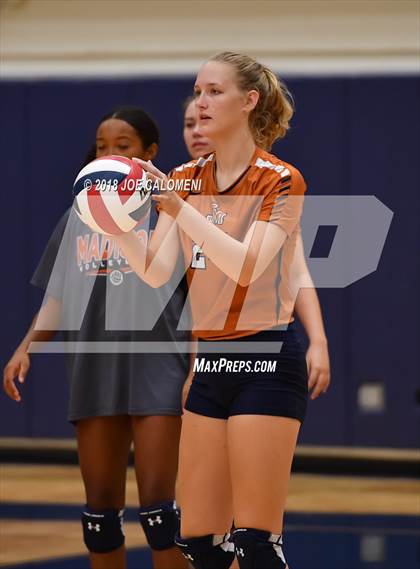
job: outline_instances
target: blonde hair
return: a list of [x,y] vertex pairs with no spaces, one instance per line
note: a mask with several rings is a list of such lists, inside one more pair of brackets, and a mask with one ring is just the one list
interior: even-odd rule
[[249,126],[256,144],[265,150],[269,150],[276,139],[284,137],[289,127],[289,123],[294,111],[292,96],[283,82],[279,80],[271,70],[247,55],[226,51],[213,56],[208,60],[230,64],[236,71],[238,87],[244,91],[256,90],[260,95],[256,106],[249,115]]

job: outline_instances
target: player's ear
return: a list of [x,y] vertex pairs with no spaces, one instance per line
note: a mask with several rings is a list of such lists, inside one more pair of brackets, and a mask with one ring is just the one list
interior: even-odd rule
[[257,90],[251,90],[246,93],[245,108],[246,112],[251,112],[256,106],[258,102],[260,94]]
[[153,143],[146,149],[145,154],[145,161],[150,160],[154,161],[153,160],[156,156],[158,152],[158,145],[155,143]]

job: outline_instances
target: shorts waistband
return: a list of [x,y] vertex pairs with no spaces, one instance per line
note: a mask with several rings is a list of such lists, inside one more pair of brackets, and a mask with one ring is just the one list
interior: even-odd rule
[[243,336],[237,338],[229,339],[220,338],[220,340],[210,340],[198,338],[198,343],[214,343],[218,341],[223,342],[244,342],[265,341],[269,340],[274,341],[290,334],[295,334],[295,326],[293,321],[286,327],[283,325],[278,326],[258,331],[254,334],[247,335]]

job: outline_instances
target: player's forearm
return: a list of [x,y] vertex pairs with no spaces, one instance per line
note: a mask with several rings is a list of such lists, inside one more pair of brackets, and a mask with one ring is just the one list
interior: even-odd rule
[[47,342],[51,340],[56,333],[59,326],[60,312],[60,303],[56,300],[50,297],[40,310],[34,317],[32,322],[25,336],[15,351],[22,351],[27,352],[32,342]]
[[38,314],[37,312],[32,323],[25,336],[15,351],[22,351],[27,352],[31,343],[34,342],[48,342],[53,338],[57,331],[51,330],[35,330],[34,328]]
[[119,235],[114,238],[119,247],[122,251],[130,266],[142,280],[148,282],[146,275],[146,267],[147,249],[143,241],[139,240],[133,231]]
[[176,219],[179,226],[195,243],[201,247],[206,256],[226,275],[236,282],[238,282],[241,271],[247,252],[247,247],[242,243],[234,239],[212,224],[206,219],[193,207],[187,203],[184,203]]
[[309,271],[306,261],[301,233],[299,232],[297,238],[293,261],[290,267],[290,284],[293,292],[296,296],[295,311],[304,328],[309,340],[311,344],[318,343],[327,343],[323,322],[321,309],[316,289]]
[[152,287],[156,288],[163,285],[169,279],[171,272],[170,267],[165,263],[164,256],[158,253],[154,254],[148,249],[143,241],[139,240],[134,231],[114,237],[116,241],[123,252],[130,266],[142,280]]
[[[241,286],[246,286],[256,279],[266,267],[273,255],[273,251],[263,247],[256,249],[250,247],[251,238],[248,234],[243,242],[236,240],[211,223],[193,207],[189,203],[184,203],[176,218],[178,225],[195,243],[201,247],[205,255],[226,275]],[[278,250],[282,243],[279,242]]]
[[327,344],[327,340],[324,327],[321,309],[316,289],[312,286],[307,288],[300,288],[296,298],[295,311],[304,328],[309,340],[310,344]]

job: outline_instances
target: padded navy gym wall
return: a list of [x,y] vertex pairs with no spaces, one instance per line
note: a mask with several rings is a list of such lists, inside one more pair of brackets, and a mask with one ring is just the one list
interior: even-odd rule
[[[292,130],[286,140],[275,145],[274,153],[293,163],[303,172],[309,186],[308,195],[375,195],[395,213],[377,271],[347,288],[320,290],[330,345],[334,381],[328,396],[311,403],[301,439],[305,443],[413,447],[418,443],[420,410],[417,377],[417,354],[420,338],[418,322],[420,279],[418,259],[420,195],[418,189],[419,172],[420,82],[418,77],[385,78],[293,79],[288,84],[295,97],[297,109]],[[182,140],[182,100],[191,91],[192,79],[148,79],[81,81],[2,82],[0,86],[2,223],[1,334],[1,365],[5,363],[21,338],[40,302],[42,295],[27,284],[59,215],[71,204],[71,185],[78,168],[94,138],[95,127],[100,117],[116,105],[127,103],[141,105],[154,116],[160,127],[162,141],[157,165],[165,171],[188,158]],[[61,356],[33,356],[33,366],[23,390],[23,403],[17,404],[0,395],[1,436],[70,436],[73,430],[66,422],[67,383]],[[358,388],[362,382],[383,382],[385,387],[385,413],[361,413],[357,404]]]

